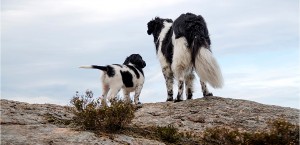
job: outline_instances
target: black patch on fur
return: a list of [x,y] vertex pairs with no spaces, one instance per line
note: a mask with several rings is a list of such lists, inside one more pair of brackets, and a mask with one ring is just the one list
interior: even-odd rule
[[133,78],[131,73],[127,71],[120,71],[122,77],[123,85],[124,83],[125,87],[129,88],[127,87],[133,87]]
[[168,96],[173,96],[173,91],[171,90],[169,91],[168,92]]
[[168,97],[166,101],[173,101],[173,97],[170,97],[169,99]]
[[123,66],[119,64],[112,64],[118,66],[122,68]]
[[209,96],[213,96],[213,94],[211,93],[207,93],[206,91],[204,92],[203,93],[204,98],[205,97]]
[[191,89],[189,87],[188,89],[188,94],[187,99],[192,99],[193,94],[192,93]]
[[127,67],[133,71],[134,71],[135,74],[138,80],[140,77],[140,75],[136,68],[130,65],[126,65]]
[[209,36],[209,34],[206,23],[204,19],[201,15],[197,15],[190,13],[180,15],[175,21],[174,20],[173,27],[176,39],[181,37],[185,37],[186,39],[192,55],[192,60],[193,64],[195,63],[195,59],[198,54],[201,47],[204,47],[210,50],[210,46],[211,42]]
[[179,90],[183,89],[183,82],[181,81],[179,81]]
[[115,73],[115,72],[114,68],[108,65],[106,68],[107,68],[107,75],[110,77],[114,77]]
[[173,27],[172,28],[171,26],[169,30],[164,38],[163,42],[162,40],[162,45],[161,49],[162,53],[166,59],[168,63],[172,64],[173,51],[173,47],[174,47],[172,43]]
[[92,65],[92,68],[97,69],[104,71],[107,71],[107,66],[104,66]]
[[178,94],[176,99],[174,100],[175,104],[177,102],[179,102],[184,101],[180,99],[181,95],[183,94],[179,95],[181,94]]

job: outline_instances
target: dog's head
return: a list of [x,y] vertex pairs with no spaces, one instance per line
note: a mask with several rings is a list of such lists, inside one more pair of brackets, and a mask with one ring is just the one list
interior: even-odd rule
[[131,55],[125,59],[124,63],[122,63],[126,65],[130,63],[138,67],[143,68],[146,66],[146,63],[139,54],[133,54]]
[[148,35],[152,35],[151,34],[155,37],[153,38],[158,38],[160,33],[164,26],[164,21],[166,21],[170,23],[173,22],[171,19],[164,19],[157,17],[154,18],[156,19],[152,19],[149,23],[148,21],[147,27],[148,25],[148,29],[147,31]]

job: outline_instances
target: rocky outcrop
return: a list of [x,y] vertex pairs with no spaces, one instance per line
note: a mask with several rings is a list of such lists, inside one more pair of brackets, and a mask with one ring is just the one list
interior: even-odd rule
[[[170,102],[154,103],[149,103],[143,104],[142,108],[137,110],[131,125],[143,128],[154,126],[164,126],[172,124],[182,132],[188,132],[199,136],[206,128],[218,126],[226,126],[237,127],[241,130],[252,131],[259,129],[268,129],[267,122],[277,118],[284,118],[288,121],[294,124],[298,124],[300,111],[297,109],[275,106],[265,105],[250,101],[217,97],[210,97],[191,100],[174,103]],[[65,120],[71,120],[73,115],[68,107],[50,104],[31,104],[6,100],[1,100],[1,144],[48,144],[99,144],[165,144],[158,141],[143,138],[120,134],[116,134],[112,136],[102,135],[97,135],[88,131],[79,131],[63,125],[53,125],[47,116],[53,116]]]

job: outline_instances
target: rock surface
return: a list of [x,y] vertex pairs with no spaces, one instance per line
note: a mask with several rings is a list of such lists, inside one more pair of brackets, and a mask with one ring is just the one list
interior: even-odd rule
[[[288,121],[294,124],[299,123],[299,115],[300,111],[297,109],[275,106],[265,105],[250,101],[217,97],[212,97],[208,98],[203,98],[175,103],[170,102],[152,103],[143,104],[142,108],[138,109],[135,114],[135,117],[132,121],[132,125],[142,127],[161,126],[165,126],[172,123],[181,132],[191,132],[196,135],[201,135],[201,132],[208,127],[221,126],[228,126],[237,127],[242,130],[249,131],[253,131],[259,129],[267,129],[267,122],[277,118],[284,118]],[[117,134],[112,137],[95,135],[94,133],[87,131],[77,131],[71,128],[50,124],[46,117],[49,114],[58,118],[69,120],[72,119],[73,115],[66,106],[62,106],[50,104],[31,104],[6,100],[1,100],[1,144],[21,144],[47,144],[51,145],[58,144],[118,144],[165,144],[158,141],[142,138],[138,138],[120,134]]]

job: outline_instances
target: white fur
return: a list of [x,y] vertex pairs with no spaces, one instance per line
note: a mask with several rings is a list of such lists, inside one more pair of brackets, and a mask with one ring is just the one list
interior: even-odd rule
[[223,79],[220,68],[216,60],[208,49],[204,48],[200,48],[198,55],[196,56],[195,65],[196,72],[203,82],[207,82],[214,88],[221,88],[223,85]]
[[172,39],[174,46],[173,58],[172,69],[174,73],[175,78],[180,80],[180,79],[184,80],[184,77],[188,75],[192,72],[192,66],[193,68],[191,61],[191,56],[187,47],[187,43],[185,38],[183,37],[176,39],[174,38],[176,37],[172,37]]

